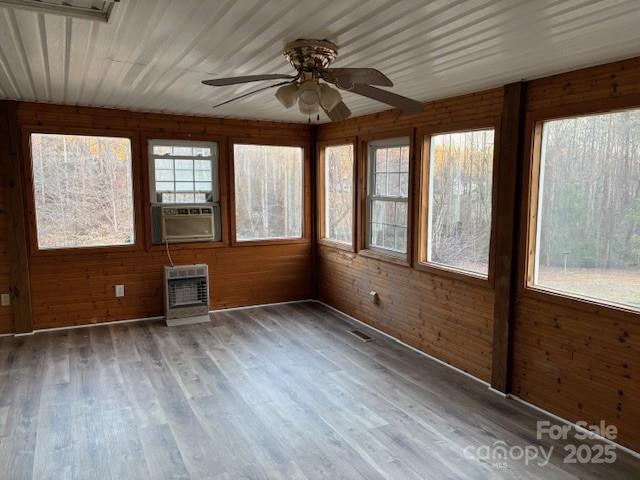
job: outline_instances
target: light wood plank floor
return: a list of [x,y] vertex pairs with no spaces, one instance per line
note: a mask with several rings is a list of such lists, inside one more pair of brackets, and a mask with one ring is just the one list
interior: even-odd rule
[[248,309],[215,314],[209,324],[168,328],[160,322],[144,322],[41,333],[28,337],[0,339],[0,477],[10,479],[144,479],[148,478],[241,479],[459,479],[512,478],[516,479],[639,478],[640,461],[619,451],[616,463],[607,465],[564,464],[562,445],[545,440],[538,445],[555,448],[551,463],[544,467],[508,459],[504,465],[465,456],[464,447],[490,446],[500,439],[509,446],[535,444],[535,421],[543,417],[524,406],[490,393],[486,387],[369,330],[376,341],[365,343],[351,335],[349,320],[318,304],[306,303]]

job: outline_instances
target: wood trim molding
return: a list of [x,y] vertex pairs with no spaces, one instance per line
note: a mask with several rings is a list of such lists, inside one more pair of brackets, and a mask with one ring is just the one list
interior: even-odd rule
[[[315,170],[315,198],[316,202],[314,210],[315,220],[316,243],[335,248],[354,252],[356,251],[357,233],[357,205],[358,201],[357,192],[357,175],[358,171],[357,164],[357,143],[356,138],[352,137],[337,140],[314,142],[316,146],[315,151],[316,157]],[[324,189],[325,161],[324,150],[329,146],[351,145],[353,149],[352,190],[352,200],[353,204],[352,219],[352,240],[351,245],[332,240],[325,237],[326,226],[325,223],[325,193]]]
[[142,132],[140,136],[140,145],[139,149],[141,158],[142,189],[141,202],[143,212],[141,220],[144,228],[144,246],[147,251],[165,251],[165,245],[152,245],[151,230],[151,212],[150,177],[149,144],[150,140],[179,140],[212,142],[218,144],[218,169],[221,240],[213,242],[200,242],[178,243],[171,244],[171,251],[187,251],[193,249],[225,248],[230,245],[229,221],[229,187],[228,180],[229,150],[226,136],[203,134],[193,134],[178,132]]
[[[23,194],[27,223],[27,234],[29,249],[31,256],[55,256],[78,255],[124,252],[137,252],[142,250],[146,233],[143,227],[143,214],[140,200],[143,190],[141,171],[142,171],[139,134],[130,130],[107,130],[100,128],[92,128],[27,126],[22,128],[22,140],[21,148],[22,156]],[[30,143],[30,136],[36,133],[45,133],[67,135],[108,136],[126,138],[130,140],[132,169],[134,229],[135,241],[129,245],[117,245],[90,247],[40,249],[38,244],[36,218],[36,210],[34,194],[34,183]]]
[[[312,185],[310,142],[284,139],[261,139],[238,137],[232,137],[228,141],[229,219],[231,246],[279,245],[290,244],[313,243],[311,205],[312,201],[311,194]],[[235,192],[234,147],[237,144],[284,146],[301,147],[303,151],[303,191],[302,234],[301,238],[283,238],[259,240],[244,240],[238,241],[236,237]]]
[[523,158],[520,154],[523,145],[525,102],[525,85],[522,81],[504,86],[504,99],[499,140],[499,151],[496,180],[495,217],[496,227],[493,232],[495,249],[494,278],[495,283],[493,339],[491,381],[492,388],[506,394],[510,389],[511,352],[513,312],[517,287],[517,218],[519,210],[517,188],[522,169],[520,165]]
[[27,333],[33,331],[32,320],[32,313],[27,242],[23,185],[22,179],[20,135],[17,117],[17,106],[15,101],[0,101],[0,144],[8,147],[0,149],[0,164],[5,180],[5,201],[8,231],[7,243],[10,266],[10,289],[13,305],[14,329],[15,333]]

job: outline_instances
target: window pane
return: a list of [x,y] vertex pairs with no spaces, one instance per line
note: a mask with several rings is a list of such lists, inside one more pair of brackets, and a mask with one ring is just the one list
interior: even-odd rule
[[161,182],[156,182],[156,191],[159,192],[173,192],[175,187],[175,186],[173,181],[169,182],[165,182],[159,181]]
[[389,173],[387,179],[387,195],[391,197],[401,197],[400,178],[400,173]]
[[375,172],[387,172],[387,165],[386,160],[387,154],[387,150],[383,148],[375,149]]
[[387,151],[387,170],[390,172],[400,172],[400,147],[396,147],[394,148],[389,148]]
[[479,130],[475,131],[437,135],[432,137],[429,167],[429,198],[427,256],[428,261],[483,275],[488,275],[489,249],[491,230],[493,153],[494,149],[494,130]]
[[375,189],[374,191],[376,196],[387,196],[387,173],[381,174],[375,174]]
[[640,109],[621,112],[544,122],[542,135],[537,235],[533,284],[540,287],[573,295],[640,309],[640,198],[638,194],[640,172]]
[[235,144],[234,149],[234,172],[236,228],[236,239],[241,240],[269,239],[278,238],[302,238],[303,192],[303,151],[301,147]]
[[155,174],[155,179],[160,182],[165,181],[169,181],[173,182],[174,178],[174,174],[173,170],[164,170],[156,169]]
[[193,181],[193,170],[176,170],[175,173],[176,181]]
[[[193,148],[189,146],[174,146],[173,149],[173,155],[180,156],[193,156]],[[191,163],[191,161],[188,162]]]
[[[173,159],[156,159],[155,162],[155,166],[156,170],[159,169],[168,169],[173,170],[174,166],[173,161]],[[157,148],[159,147],[153,147],[155,148],[153,149]]]
[[329,146],[324,149],[324,171],[325,183],[324,187],[325,223],[325,234],[326,238],[343,243],[352,244],[353,220],[353,195],[352,191],[353,177],[353,145],[343,145],[339,146]]
[[[153,154],[156,155],[171,155],[172,153],[172,147],[170,146],[154,146],[153,149]],[[169,161],[172,162],[172,160]]]
[[31,144],[38,247],[42,249],[67,248],[134,244],[134,227],[131,146],[129,138],[121,138],[47,134],[31,134]]

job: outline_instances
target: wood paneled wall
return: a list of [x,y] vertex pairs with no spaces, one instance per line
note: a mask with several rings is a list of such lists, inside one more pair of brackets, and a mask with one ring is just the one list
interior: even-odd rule
[[[525,133],[525,143],[520,153],[523,173],[518,182],[522,207],[518,232],[520,240],[515,290],[515,311],[512,318],[511,391],[522,399],[572,421],[584,420],[594,425],[603,420],[618,427],[620,444],[640,451],[640,348],[640,315],[629,312],[527,290],[524,285],[526,251],[524,240],[527,230],[528,185],[531,163],[530,145],[534,119],[592,113],[640,105],[640,57],[527,82]],[[421,350],[487,381],[491,375],[492,325],[494,289],[397,265],[322,245],[318,251],[318,297],[333,306],[392,335]],[[342,139],[406,127],[450,130],[499,116],[502,103],[502,90],[491,91],[430,103],[423,114],[403,117],[387,112],[322,126],[318,130],[318,140]],[[379,306],[369,302],[367,295],[370,290],[377,290],[382,298]]]
[[[7,217],[5,211],[5,202],[4,187],[5,179],[4,176],[0,182],[0,293],[9,293],[9,274],[10,268],[8,252],[8,230]],[[13,331],[13,310],[12,306],[0,306],[0,334],[9,333]]]
[[[65,251],[56,255],[31,253],[29,257],[33,314],[33,327],[37,329],[163,315],[162,266],[168,263],[163,248],[149,246],[147,228],[141,228],[142,236],[135,251],[103,250],[95,252]],[[138,155],[133,155],[144,184],[147,180],[142,163],[147,162],[145,138],[170,138],[223,139],[240,138],[268,142],[303,142],[309,147],[309,127],[305,125],[137,113],[115,110],[20,103],[18,107],[18,122],[24,133],[23,142],[27,142],[26,132],[41,129],[69,132],[76,130],[106,134],[111,130],[134,132],[139,138]],[[311,236],[307,234],[307,241],[287,244],[236,246],[172,246],[172,256],[175,264],[201,262],[209,264],[210,282],[210,308],[221,308],[310,298],[312,294],[311,261]],[[0,234],[0,287],[4,286],[6,266],[3,228]],[[0,314],[0,329],[11,332],[10,310],[1,309]],[[145,188],[135,197],[139,211],[144,212],[147,206]],[[126,295],[122,298],[114,298],[114,284],[125,284]],[[228,210],[222,219],[225,238],[229,239]],[[221,208],[229,208],[228,185],[220,190],[227,193]],[[306,191],[306,203],[310,204],[310,193]],[[2,214],[0,214],[0,227],[4,227]],[[226,175],[220,182],[229,182]],[[144,214],[136,222],[143,222]]]
[[[620,443],[640,451],[640,329],[640,315],[524,289],[526,249],[524,242],[528,202],[528,178],[531,164],[530,139],[523,151],[524,169],[522,223],[520,227],[521,242],[519,283],[517,292],[514,330],[512,388],[514,393],[521,398],[572,421],[583,420],[593,424],[603,420],[618,427]],[[625,107],[640,107],[640,58],[636,58],[528,82],[527,91],[527,114],[526,129],[530,134],[535,119],[591,113]]]
[[[494,295],[491,282],[482,283],[453,278],[444,274],[440,275],[321,245],[318,250],[318,298],[335,307],[390,334],[419,349],[486,381],[491,378],[491,349]],[[491,125],[498,127],[502,110],[503,89],[495,89],[488,91],[426,104],[425,111],[421,114],[402,116],[389,111],[348,120],[342,123],[321,125],[318,129],[318,141],[325,141],[381,134],[385,132],[412,129],[431,132],[454,131],[461,128],[476,128]],[[381,300],[377,305],[370,302],[367,293],[375,289]],[[419,158],[413,158],[414,166],[418,166]],[[416,146],[422,142],[422,138],[416,138]]]

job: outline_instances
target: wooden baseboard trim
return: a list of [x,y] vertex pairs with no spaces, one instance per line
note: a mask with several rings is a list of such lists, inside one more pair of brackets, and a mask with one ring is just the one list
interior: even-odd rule
[[[132,319],[117,320],[111,321],[68,326],[37,329],[30,332],[22,333],[13,333],[1,334],[0,337],[5,336],[12,336],[17,337],[33,335],[37,333],[44,332],[58,331],[81,328],[85,328],[108,325],[162,320],[166,317],[162,316],[154,316],[152,317],[147,317]],[[305,299],[301,300],[297,300],[262,304],[258,304],[212,310],[208,313],[214,313],[255,308],[308,302],[313,301],[312,299]]]

